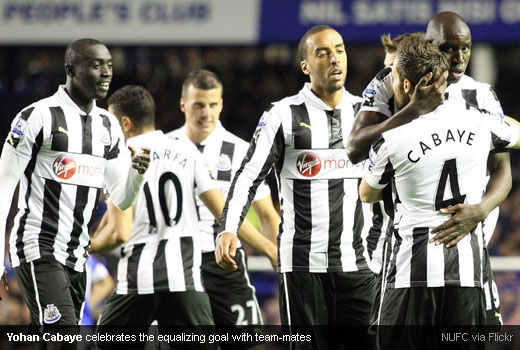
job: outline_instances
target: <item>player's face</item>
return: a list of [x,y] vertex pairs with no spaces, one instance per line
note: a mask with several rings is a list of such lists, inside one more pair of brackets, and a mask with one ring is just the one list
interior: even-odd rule
[[208,90],[199,89],[190,84],[187,90],[186,96],[182,98],[180,103],[181,109],[184,113],[186,118],[186,125],[188,133],[191,139],[198,143],[210,135],[214,130],[220,117],[223,106],[222,91],[221,87]]
[[310,36],[307,40],[307,57],[301,64],[303,72],[309,75],[313,91],[319,95],[328,94],[333,93],[343,88],[347,73],[347,57],[343,39],[336,30],[328,29]]
[[395,58],[397,54],[397,52],[393,52],[395,53],[386,53],[385,56],[384,61],[384,65],[385,67],[390,66],[392,66],[394,63]]
[[80,57],[77,63],[74,64],[75,72],[72,82],[74,89],[82,94],[84,99],[88,101],[105,98],[108,92],[110,83],[112,78],[112,57],[106,46],[101,44],[86,46],[80,53]]
[[444,29],[444,36],[439,45],[440,50],[448,60],[450,64],[450,68],[448,80],[449,83],[454,83],[461,79],[465,72],[470,59],[472,42],[471,35],[469,28],[465,25],[458,25],[446,26]]
[[401,79],[396,67],[392,68],[392,86],[394,93],[395,102],[399,109],[403,108],[409,103],[410,99],[408,94],[405,90],[405,81]]

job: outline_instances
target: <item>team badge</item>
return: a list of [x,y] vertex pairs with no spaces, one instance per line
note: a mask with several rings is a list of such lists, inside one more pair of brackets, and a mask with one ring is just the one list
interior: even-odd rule
[[219,171],[228,171],[232,169],[232,164],[229,155],[225,154],[221,154],[216,166]]
[[48,324],[51,324],[56,322],[61,318],[61,314],[58,309],[54,304],[47,304],[46,308],[44,311],[44,322]]
[[23,136],[24,135],[24,131],[28,124],[27,121],[20,117],[16,122],[13,128],[10,133],[7,141],[14,147],[18,147],[17,146],[20,140]]
[[104,129],[101,135],[100,140],[104,145],[110,145],[110,134],[108,130]]
[[320,157],[313,153],[307,152],[302,154],[297,158],[296,165],[297,170],[300,174],[306,177],[314,177],[320,172],[322,163]]
[[75,174],[76,170],[76,162],[73,157],[67,156],[60,156],[54,160],[53,165],[53,170],[56,176],[61,179],[66,180],[70,179]]

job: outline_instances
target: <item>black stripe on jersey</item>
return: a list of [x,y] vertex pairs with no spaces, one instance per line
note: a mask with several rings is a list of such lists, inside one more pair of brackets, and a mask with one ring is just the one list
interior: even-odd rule
[[119,145],[120,140],[119,139],[111,150],[110,145],[112,144],[111,123],[109,117],[104,115],[101,115],[103,121],[103,125],[107,130],[109,134],[110,140],[110,144],[105,146],[104,149],[104,158],[108,160],[112,159],[117,158],[120,152]]
[[183,266],[185,282],[186,290],[194,290],[195,288],[193,275],[194,253],[194,248],[193,239],[190,235],[185,237],[180,237],[180,243],[182,255],[183,262]]
[[354,116],[356,116],[363,105],[363,102],[358,102],[353,105]]
[[470,239],[470,243],[473,257],[474,281],[480,281],[481,279],[481,252],[480,247],[478,242],[478,238],[474,229],[470,234],[471,238]]
[[444,261],[445,265],[444,270],[444,278],[447,285],[454,286],[460,286],[459,258],[459,255],[457,246],[450,248],[446,248],[446,245],[443,245]]
[[[29,208],[29,200],[31,196],[32,186],[32,175],[34,171],[36,164],[37,155],[40,149],[43,142],[43,129],[40,129],[40,131],[37,135],[34,143],[32,149],[31,155],[31,159],[28,164],[24,172],[24,175],[27,181],[27,190],[25,194],[25,207],[24,214],[21,216],[17,233],[17,237],[15,245],[17,249],[16,254],[20,261],[25,261],[24,247],[23,236],[25,229],[25,225],[30,211]],[[35,108],[31,108],[30,111],[28,109],[26,116],[28,118],[30,113]],[[24,114],[26,111],[22,112],[22,118],[24,118]]]
[[383,225],[383,214],[381,206],[381,202],[377,202],[372,204],[371,213],[372,211],[372,224],[369,230],[367,238],[367,249],[370,259],[372,258],[373,251],[377,248],[377,244],[382,233]]
[[306,107],[304,103],[298,105],[290,105],[292,116],[292,130],[294,142],[294,149],[312,149],[312,132],[311,128],[309,115]]
[[426,227],[417,227],[413,229],[412,237],[413,236],[412,250],[412,254],[410,264],[410,281],[415,282],[427,282],[427,263],[428,239],[429,229]]
[[67,245],[67,252],[69,255],[66,260],[66,265],[74,269],[74,266],[77,261],[77,257],[73,255],[73,251],[78,248],[79,244],[79,238],[83,230],[84,218],[83,213],[88,201],[88,197],[90,188],[85,186],[77,186],[76,195],[76,200],[73,212],[73,226],[72,231],[70,234],[71,238]]
[[[354,213],[353,236],[353,240],[352,244],[356,255],[356,263],[358,270],[363,270],[368,268],[368,265],[363,254],[364,250],[362,235],[362,231],[364,224],[364,217],[362,207],[362,202],[359,196],[359,191],[358,196]],[[358,181],[357,189],[358,187],[358,190],[362,179],[360,178]]]
[[55,251],[53,247],[58,230],[59,214],[59,201],[61,193],[61,184],[52,180],[45,180],[42,217],[41,228],[38,241],[38,245],[40,249],[40,256],[48,255],[49,251],[51,252]]
[[[295,234],[293,242],[293,266],[298,267],[309,267],[309,259],[311,242],[312,226],[312,216],[311,201],[308,199],[311,198],[311,182],[307,180],[293,180],[293,199],[295,215],[294,222]],[[294,149],[312,149],[312,138],[310,120],[306,106],[303,102],[301,105],[290,105],[292,116],[292,131],[294,142]]]
[[293,267],[308,267],[311,241],[312,225],[312,218],[311,201],[308,199],[311,198],[311,181],[305,180],[294,180],[293,181],[293,188],[294,218],[294,224],[295,234],[293,240]]
[[394,115],[395,113],[395,99],[393,95],[389,100],[388,105],[391,115]]
[[145,243],[138,244],[134,244],[131,254],[128,258],[127,267],[127,276],[128,288],[127,286],[128,291],[137,291],[138,272],[138,268],[140,259]]
[[[220,159],[224,159],[228,156],[230,161],[229,164],[231,166],[234,153],[235,145],[234,143],[223,141],[220,153]],[[218,170],[217,179],[217,180],[226,181],[231,181],[231,174],[232,170],[231,168],[227,170]]]
[[376,154],[378,153],[380,148],[384,143],[385,141],[382,135],[380,135],[374,140],[372,144],[372,148]]
[[153,263],[153,279],[154,291],[167,290],[169,289],[167,269],[166,259],[165,254],[165,247],[169,239],[162,239],[159,243],[155,257]]
[[59,107],[49,107],[50,111],[52,120],[52,130],[51,128],[52,140],[51,149],[55,151],[62,152],[68,152],[68,128],[66,119],[62,108],[58,106]]
[[329,148],[336,149],[343,147],[343,137],[341,115],[341,109],[335,109],[332,111],[326,111],[328,122]]
[[387,66],[379,71],[375,77],[378,80],[382,82],[385,78],[386,77],[391,74],[392,70],[392,68],[391,66]]
[[344,179],[332,179],[328,181],[329,230],[328,253],[329,268],[340,267],[341,269],[341,252],[340,248],[341,244],[341,235],[343,231],[343,201],[342,199],[344,195]]
[[497,148],[493,151],[505,152],[504,148],[508,145],[509,145],[509,141],[501,139],[501,138],[492,132],[491,133],[492,144]]
[[149,233],[156,233],[157,231],[157,225],[155,211],[153,205],[153,200],[151,194],[151,193],[148,182],[146,182],[143,187],[143,191],[144,191],[147,209],[150,225]]
[[203,153],[205,146],[205,145],[196,144],[197,150],[201,153]]
[[462,89],[461,92],[462,96],[466,102],[466,109],[470,109],[472,107],[478,109],[479,109],[477,98],[477,91],[474,89]]
[[384,184],[389,184],[393,177],[395,173],[392,163],[388,160],[380,180],[379,183],[379,184],[383,185]]
[[81,116],[82,128],[83,132],[82,133],[82,153],[85,154],[92,154],[92,118],[89,114]]
[[393,232],[396,239],[394,245],[392,249],[392,255],[389,268],[387,280],[389,284],[390,283],[395,284],[396,272],[397,256],[399,252],[401,243],[402,243],[402,238],[399,234],[399,230],[395,228]]

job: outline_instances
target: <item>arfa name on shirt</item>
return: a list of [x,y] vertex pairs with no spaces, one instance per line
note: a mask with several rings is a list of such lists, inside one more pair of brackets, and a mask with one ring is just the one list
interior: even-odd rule
[[158,151],[162,153],[161,154],[156,150],[152,150],[152,161],[154,161],[162,159],[166,159],[176,163],[176,164],[182,166],[184,169],[188,160],[187,159],[183,154],[176,152],[174,152],[170,149],[165,148],[165,149]]
[[448,129],[446,131],[446,135],[440,135],[436,133],[431,133],[431,140],[419,142],[420,151],[412,149],[408,153],[408,160],[413,163],[417,163],[421,158],[418,154],[422,153],[423,156],[434,147],[438,147],[444,143],[452,142],[465,143],[470,146],[474,145],[473,144],[475,133],[465,130],[456,129],[455,131]]

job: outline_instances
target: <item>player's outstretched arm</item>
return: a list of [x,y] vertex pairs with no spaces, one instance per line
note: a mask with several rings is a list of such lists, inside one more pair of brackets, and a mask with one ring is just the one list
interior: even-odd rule
[[20,156],[13,152],[9,145],[5,143],[0,159],[0,192],[4,199],[0,203],[0,278],[3,286],[7,291],[7,275],[5,269],[4,263],[6,224],[7,219],[16,187],[29,162],[29,160]]
[[357,163],[368,158],[368,152],[373,141],[384,132],[408,123],[415,119],[421,115],[431,112],[444,102],[444,92],[447,86],[447,80],[448,72],[446,71],[434,82],[428,86],[428,83],[432,77],[431,71],[421,78],[415,87],[411,100],[404,108],[388,119],[383,114],[376,112],[363,111],[359,112],[355,119],[347,144],[347,155],[350,161]]
[[129,240],[131,236],[131,233],[133,216],[132,207],[123,211],[118,208],[109,200],[106,211],[96,231],[91,239],[89,253],[99,253],[113,250]]
[[[135,201],[141,189],[141,186],[144,180],[144,174],[149,165],[150,159],[150,149],[143,147],[141,153],[135,154],[135,150],[129,148],[132,153],[130,166],[129,161],[123,153],[117,158],[108,162],[105,175],[105,182],[109,190],[113,204],[122,210],[128,209]],[[126,150],[125,154],[129,154]]]
[[[238,234],[238,237],[257,252],[268,257],[274,269],[277,265],[277,252],[276,247],[273,242],[272,242],[261,234],[248,219],[245,219],[240,227]],[[212,213],[219,222],[220,220],[225,203],[225,200],[220,190],[212,189],[201,194],[200,197],[203,202]],[[217,264],[219,261],[217,258]]]
[[493,210],[503,202],[511,190],[512,184],[512,179],[510,157],[508,152],[501,152],[497,153],[490,153],[488,161],[488,168],[491,175],[486,194],[481,202],[475,205],[461,204],[441,209],[439,213],[446,214],[452,214],[451,218],[441,225],[431,231],[436,234],[430,241],[430,243],[441,244],[446,244],[447,249],[454,246],[463,238],[477,227],[478,223],[484,220],[489,214]]

